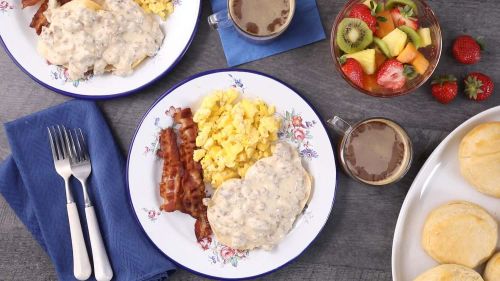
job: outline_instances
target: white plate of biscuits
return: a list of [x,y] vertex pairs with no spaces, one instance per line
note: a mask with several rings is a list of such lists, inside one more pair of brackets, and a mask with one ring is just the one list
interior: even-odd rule
[[470,118],[446,137],[430,156],[415,179],[406,197],[401,209],[395,230],[392,253],[392,273],[394,281],[429,281],[438,280],[469,281],[500,281],[500,250],[499,235],[500,213],[500,107],[495,107]]

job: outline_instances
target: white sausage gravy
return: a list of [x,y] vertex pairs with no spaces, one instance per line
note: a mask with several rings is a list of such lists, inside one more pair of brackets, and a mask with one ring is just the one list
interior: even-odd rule
[[66,66],[70,79],[75,80],[82,78],[86,72],[91,71],[96,75],[102,74],[106,71],[111,71],[115,74],[123,76],[131,74],[135,65],[147,57],[154,56],[160,47],[164,38],[158,22],[153,15],[147,13],[136,3],[132,0],[103,0],[101,4],[102,8],[92,2],[74,0],[60,7],[57,0],[49,0],[49,6],[45,14],[50,24],[42,29],[37,46],[38,51],[50,64]]
[[247,171],[244,179],[232,179],[225,182],[217,189],[211,199],[205,200],[209,222],[216,237],[221,243],[236,249],[245,249],[262,248],[270,251],[276,244],[280,242],[291,229],[297,217],[302,211],[309,198],[311,190],[311,179],[301,163],[301,159],[296,150],[288,143],[281,142],[276,144],[273,156],[259,160]]

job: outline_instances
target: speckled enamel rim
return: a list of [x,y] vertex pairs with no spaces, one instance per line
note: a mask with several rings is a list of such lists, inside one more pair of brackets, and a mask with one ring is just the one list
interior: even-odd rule
[[197,22],[188,42],[183,50],[172,64],[162,73],[148,82],[134,89],[127,91],[115,94],[110,95],[90,96],[78,94],[58,89],[47,84],[43,82],[37,78],[27,70],[16,60],[7,47],[0,34],[0,43],[8,55],[11,59],[22,71],[39,84],[59,94],[75,98],[90,100],[101,100],[117,98],[127,96],[137,92],[149,86],[157,81],[171,71],[181,60],[187,51],[191,44],[198,29],[199,25],[202,6],[203,1],[199,0],[200,2],[197,18]]
[[[215,73],[224,72],[245,72],[267,77],[287,87],[301,98],[313,111],[319,118],[321,124],[327,135],[331,145],[335,147],[324,120],[320,116],[317,111],[307,99],[291,86],[280,80],[272,76],[257,71],[244,69],[235,69],[227,68],[225,69],[216,69],[203,72],[193,75],[173,86],[158,98],[145,113],[139,122],[129,147],[129,154],[127,158],[126,171],[126,177],[127,189],[126,191],[131,210],[134,210],[133,204],[131,199],[128,174],[130,157],[130,152],[137,136],[137,134],[144,120],[151,110],[165,97],[179,87],[199,77]],[[133,213],[137,223],[147,238],[155,248],[169,260],[177,266],[194,274],[211,279],[224,280],[248,280],[266,275],[276,271],[288,265],[295,260],[310,247],[311,244],[316,240],[326,224],[328,220],[327,219],[313,240],[306,246],[302,252],[282,265],[269,271],[256,275],[243,278],[222,278],[205,274],[194,270],[175,261],[158,248],[154,242],[150,238],[141,224],[137,215],[134,211]],[[337,169],[334,189],[335,190],[329,212],[328,217],[331,215],[335,199],[339,172]],[[334,148],[332,151],[335,161],[337,162],[335,155]]]

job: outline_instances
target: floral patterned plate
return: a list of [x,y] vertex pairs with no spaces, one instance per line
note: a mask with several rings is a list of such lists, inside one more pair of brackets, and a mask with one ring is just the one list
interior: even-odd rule
[[[293,89],[272,77],[252,71],[227,69],[205,72],[187,79],[165,93],[144,116],[137,130],[130,148],[127,166],[127,178],[131,204],[139,223],[153,243],[170,259],[177,264],[193,272],[207,277],[228,279],[253,277],[268,273],[283,266],[301,254],[312,242],[322,229],[328,218],[333,204],[336,185],[336,165],[331,142],[323,122],[307,102]],[[172,124],[171,107],[191,107],[195,112],[203,97],[218,89],[225,89],[236,86],[244,97],[263,99],[267,103],[276,106],[277,112],[283,119],[283,124],[279,134],[281,140],[288,141],[299,150],[304,165],[313,178],[313,189],[311,200],[297,220],[293,230],[271,251],[258,250],[246,251],[238,251],[222,245],[213,237],[197,243],[194,234],[194,219],[187,215],[179,212],[165,213],[159,210],[161,199],[159,193],[159,182],[161,177],[162,165],[155,152],[158,148],[158,134],[160,130]]]
[[48,64],[36,51],[37,36],[34,30],[29,27],[32,18],[39,6],[21,8],[21,0],[0,0],[0,41],[9,55],[20,68],[33,79],[42,85],[56,92],[70,96],[89,99],[98,99],[113,98],[131,94],[150,84],[171,70],[180,60],[186,51],[194,37],[201,9],[201,0],[173,0],[175,8],[173,12],[166,21],[161,21],[161,27],[165,35],[163,43],[156,56],[148,59],[139,65],[131,76],[123,77],[107,74],[99,76],[89,76],[84,79],[73,81],[69,79],[67,74],[63,68]]

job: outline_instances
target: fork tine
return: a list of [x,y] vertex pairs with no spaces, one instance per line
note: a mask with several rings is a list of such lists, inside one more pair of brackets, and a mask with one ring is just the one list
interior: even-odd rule
[[82,131],[79,127],[78,129],[81,137],[82,143],[82,152],[85,156],[86,160],[90,160],[90,158],[88,153],[88,149],[86,144],[85,139],[83,135]]
[[51,129],[53,137],[54,143],[56,150],[58,156],[57,159],[60,160],[64,159],[63,153],[61,149],[61,146],[59,141],[57,132],[55,126],[52,126]]
[[75,145],[74,139],[73,138],[73,134],[71,130],[68,130],[69,139],[68,143],[70,152],[71,152],[73,156],[75,161],[78,162],[80,161],[79,152],[77,152]]
[[68,156],[68,154],[65,142],[63,138],[63,135],[61,129],[59,125],[57,125],[58,133],[58,137],[60,142],[61,148],[63,155],[62,154],[62,159],[66,159]]
[[73,153],[71,147],[71,146],[68,135],[67,129],[62,124],[62,130],[64,134],[64,138],[66,145],[66,150],[68,154],[67,156],[70,158],[74,157],[73,156]]
[[75,128],[74,130],[75,136],[77,147],[79,158],[81,161],[84,160],[84,155],[81,143],[80,142],[80,141],[77,130]]
[[52,154],[54,160],[58,160],[58,156],[55,149],[54,144],[53,138],[50,128],[51,127],[47,127],[49,138]]

